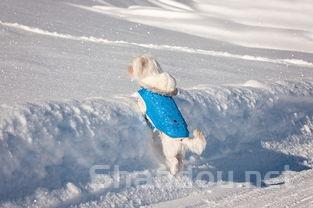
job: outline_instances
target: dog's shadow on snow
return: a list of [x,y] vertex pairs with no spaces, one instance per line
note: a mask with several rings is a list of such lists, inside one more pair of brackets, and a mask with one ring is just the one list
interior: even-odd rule
[[[281,179],[272,182],[271,180],[280,176],[286,171],[293,171],[298,172],[310,169],[306,164],[307,159],[303,157],[297,156],[289,155],[264,148],[261,144],[254,143],[254,144],[245,145],[245,149],[237,152],[227,154],[227,155],[206,161],[207,166],[203,168],[198,168],[193,171],[193,179],[200,179],[208,182],[219,181],[241,183],[246,183],[246,182],[259,187],[266,187],[272,185],[278,185],[285,182]],[[211,156],[205,155],[204,157],[209,157]],[[207,153],[211,151],[208,149]]]
[[[312,97],[298,97],[282,97],[274,102],[269,104],[262,100],[253,108],[249,107],[247,103],[240,101],[233,107],[222,113],[218,110],[210,103],[203,105],[196,105],[191,108],[189,103],[180,102],[184,105],[189,107],[189,114],[195,114],[198,118],[193,127],[200,127],[206,131],[208,144],[205,151],[202,156],[202,166],[199,163],[196,167],[205,167],[196,169],[193,174],[194,179],[203,172],[202,179],[206,181],[219,181],[217,180],[236,182],[249,182],[254,185],[264,187],[271,185],[280,184],[281,182],[266,182],[273,181],[276,177],[278,181],[283,181],[280,177],[284,171],[293,171],[298,172],[312,168],[308,163],[309,159],[298,155],[293,155],[269,148],[264,145],[265,141],[280,143],[287,141],[287,149],[292,149],[297,147],[288,146],[288,140],[294,137],[303,142],[307,142],[312,143],[310,138],[307,137],[303,131],[304,126],[311,125],[312,121],[313,111],[312,105],[313,101]],[[202,171],[209,171],[207,175]],[[205,109],[210,113],[205,113]]]

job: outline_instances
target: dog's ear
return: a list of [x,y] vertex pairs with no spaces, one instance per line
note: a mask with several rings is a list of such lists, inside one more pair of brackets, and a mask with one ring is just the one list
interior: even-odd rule
[[144,74],[146,68],[148,63],[146,62],[148,62],[146,58],[144,56],[140,56],[138,60],[137,59],[137,64],[136,71],[137,69],[136,73],[140,76]]
[[129,75],[133,75],[134,71],[132,66],[130,64],[128,67],[128,71]]
[[144,69],[145,69],[148,63],[148,62],[147,58],[142,56],[141,58],[140,56],[140,63],[142,71]]
[[149,65],[149,59],[147,57],[143,56],[141,56],[139,60],[139,65],[140,65],[138,73],[143,77],[144,77],[149,74],[149,69],[148,71]]

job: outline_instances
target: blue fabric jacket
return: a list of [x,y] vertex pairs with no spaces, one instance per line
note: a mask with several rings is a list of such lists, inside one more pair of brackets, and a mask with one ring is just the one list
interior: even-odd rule
[[187,128],[187,125],[173,98],[169,96],[158,94],[144,88],[141,88],[138,93],[144,102],[146,106],[146,116],[150,123],[151,123],[152,127],[164,133],[172,138],[184,138],[189,137],[189,132]]

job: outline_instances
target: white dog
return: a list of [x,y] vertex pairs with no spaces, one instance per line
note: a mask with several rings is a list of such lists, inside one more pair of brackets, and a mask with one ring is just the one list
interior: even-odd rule
[[159,135],[161,142],[166,164],[171,174],[173,175],[177,174],[182,167],[182,164],[186,151],[190,151],[199,155],[202,153],[206,145],[206,141],[204,135],[200,130],[196,129],[192,132],[194,137],[190,138],[186,123],[177,107],[175,101],[171,98],[177,94],[176,81],[171,75],[163,71],[157,61],[153,58],[147,55],[143,55],[134,59],[132,63],[128,68],[128,73],[132,80],[136,80],[141,88],[137,93],[137,100],[140,110],[145,117],[148,123]]

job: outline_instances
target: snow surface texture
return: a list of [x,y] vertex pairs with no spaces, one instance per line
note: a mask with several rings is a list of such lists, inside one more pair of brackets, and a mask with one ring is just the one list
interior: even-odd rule
[[[15,104],[35,101],[60,100],[72,98],[81,100],[90,97],[103,97],[130,94],[136,90],[136,85],[130,85],[126,71],[127,65],[133,57],[143,53],[150,53],[158,59],[164,69],[176,77],[181,88],[191,87],[204,84],[218,85],[243,83],[249,80],[257,80],[268,84],[281,80],[293,80],[312,79],[313,73],[312,37],[307,34],[312,34],[311,20],[303,17],[313,14],[312,1],[298,1],[291,6],[289,1],[274,0],[264,6],[246,1],[239,1],[238,4],[219,1],[208,3],[197,1],[170,1],[142,0],[132,1],[116,0],[108,1],[68,0],[48,1],[30,0],[25,3],[19,0],[1,0],[0,5],[0,58],[0,103]],[[245,29],[236,26],[244,20],[252,22]],[[236,14],[222,11],[237,11],[244,6],[244,12]],[[219,13],[209,11],[208,8],[220,8]],[[251,18],[240,17],[241,14],[247,15],[248,10]],[[207,15],[213,15],[217,24]],[[273,12],[279,16],[279,18],[273,18]],[[280,46],[284,46],[284,50],[276,50]],[[199,34],[195,28],[205,32]],[[254,41],[245,34],[256,38]],[[234,30],[231,36],[228,30]],[[253,47],[244,47],[252,43]],[[216,36],[215,30],[221,31]],[[230,17],[221,17],[226,15],[234,15]],[[141,15],[134,19],[133,15]],[[126,12],[125,16],[119,12]],[[151,17],[154,13],[158,17]],[[175,27],[170,24],[179,24]],[[257,26],[262,23],[266,26]]]
[[[27,197],[19,203],[5,202],[1,205],[32,206],[65,206],[73,203],[83,207],[95,200],[96,206],[107,207],[118,205],[122,207],[130,205],[137,207],[182,196],[195,191],[189,187],[183,188],[175,183],[193,184],[192,179],[181,177],[178,182],[163,186],[163,181],[171,180],[170,176],[157,176],[154,172],[158,167],[151,151],[152,135],[139,113],[134,108],[131,98],[123,98],[119,101],[108,101],[100,99],[93,99],[82,101],[70,101],[65,103],[51,102],[44,104],[28,104],[13,107],[1,105],[1,114],[6,116],[0,121],[1,161],[1,201],[14,200],[21,197]],[[294,83],[281,82],[265,88],[245,87],[231,87],[183,90],[176,99],[191,128],[198,127],[207,135],[208,146],[199,163],[194,164],[196,170],[205,170],[226,172],[232,169],[235,173],[234,182],[244,182],[244,171],[249,170],[260,171],[262,175],[271,170],[283,170],[284,165],[289,165],[292,171],[300,171],[310,168],[312,155],[313,108],[313,86],[310,82]],[[119,165],[120,171],[129,171],[128,175],[151,172],[153,182],[145,185],[123,189],[123,184],[118,191],[118,196],[110,192],[113,187],[102,187],[104,183],[113,179],[110,172],[94,181],[90,179],[89,171],[92,165],[112,165]]]
[[[167,207],[277,207],[309,207],[313,202],[312,184],[313,132],[313,38],[312,23],[313,3],[309,0],[296,1],[276,0],[267,3],[246,0],[230,1],[178,0],[26,0],[0,0],[0,207],[137,207],[144,206]],[[130,83],[126,71],[128,63],[133,57],[143,53],[150,53],[158,59],[164,70],[174,75],[181,89],[176,99],[191,129],[198,127],[207,135],[207,148],[200,158],[188,154],[186,166],[194,168],[191,177],[184,175],[173,177],[167,174],[160,175],[157,171],[162,170],[153,147],[151,133],[130,95],[138,88]],[[220,181],[194,178],[201,171],[223,172]],[[261,187],[253,180],[246,184],[244,173],[251,170],[260,172],[262,180]],[[110,165],[111,169],[91,178],[90,171],[95,165]],[[128,184],[128,178],[136,179],[149,174],[151,181],[140,185]],[[119,165],[120,171],[127,171],[120,179],[113,176],[113,165]],[[280,171],[268,181],[265,176],[268,171]],[[237,185],[231,188],[222,186],[229,181]],[[224,175],[230,171],[235,172],[232,180]],[[118,180],[119,188],[113,185]],[[208,188],[199,186],[208,183]],[[287,164],[290,171],[284,171]]]
[[271,181],[271,187],[261,189],[250,187],[242,187],[235,189],[220,188],[223,184],[211,188],[209,193],[199,193],[180,199],[162,203],[151,207],[160,208],[174,207],[178,208],[187,207],[199,207],[203,208],[210,207],[225,207],[230,208],[234,207],[243,208],[248,208],[253,206],[258,207],[273,207],[277,208],[288,207],[295,207],[300,208],[311,207],[313,191],[312,192],[313,175],[313,171],[304,171],[300,173],[285,172],[287,173],[283,176]]
[[[242,0],[234,2],[198,0],[189,2],[187,1],[183,4],[178,1],[168,0],[153,0],[149,1],[160,7],[142,6],[117,7],[114,3],[107,5],[102,5],[90,7],[82,6],[77,7],[102,13],[144,24],[150,25],[171,30],[175,30],[207,38],[210,38],[244,46],[281,49],[286,50],[290,49],[299,51],[312,52],[313,48],[312,39],[313,41],[313,24],[311,20],[312,5],[311,1],[292,2],[283,0],[278,0],[265,4],[261,2],[257,3],[246,0]],[[291,12],[298,17],[290,15]],[[165,21],[170,18],[172,21]]]

